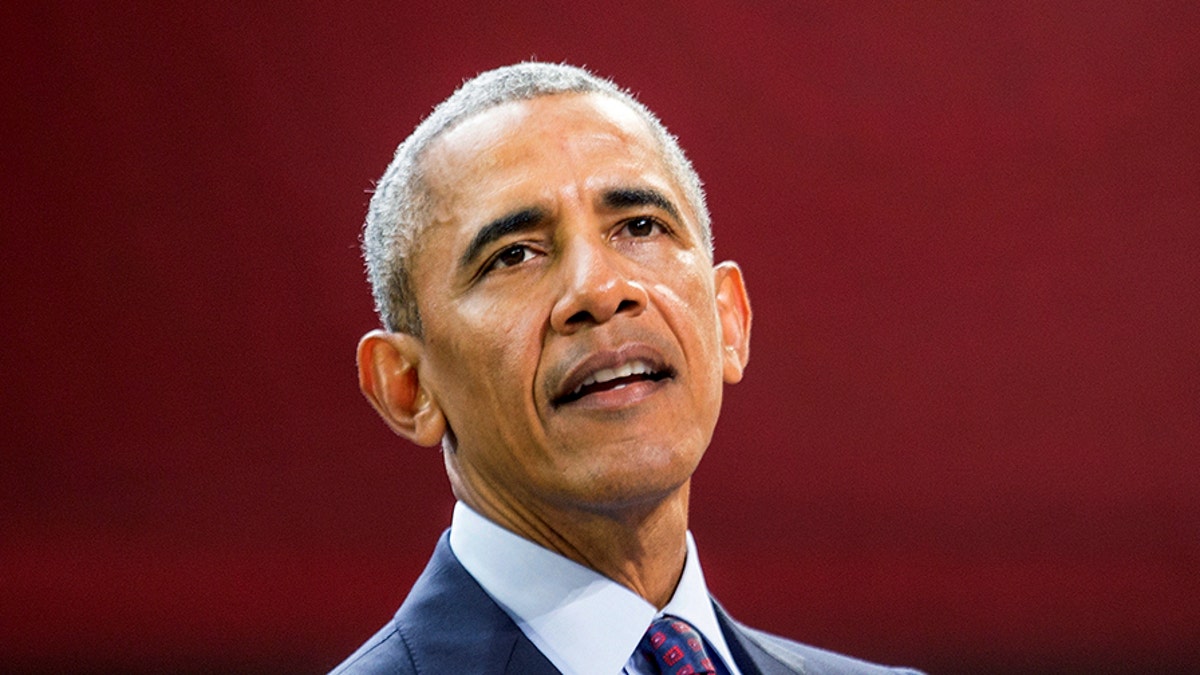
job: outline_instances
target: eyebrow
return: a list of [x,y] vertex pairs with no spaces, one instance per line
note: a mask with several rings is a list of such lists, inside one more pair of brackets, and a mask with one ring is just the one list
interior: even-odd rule
[[656,207],[666,212],[677,220],[682,220],[679,210],[663,193],[654,188],[616,188],[605,191],[602,196],[602,202],[607,208],[618,209],[649,206]]
[[505,215],[490,222],[479,230],[472,239],[459,261],[459,267],[467,267],[478,257],[483,250],[496,241],[510,234],[524,232],[534,229],[545,219],[546,215],[543,210],[536,208],[524,208]]
[[[531,207],[517,210],[491,221],[480,229],[471,240],[459,261],[459,267],[469,267],[484,250],[498,240],[511,234],[525,232],[535,229],[546,219],[547,215],[543,209]],[[653,188],[642,187],[611,188],[602,193],[601,202],[606,208],[617,209],[651,206],[661,209],[677,220],[682,220],[678,209],[663,193]]]

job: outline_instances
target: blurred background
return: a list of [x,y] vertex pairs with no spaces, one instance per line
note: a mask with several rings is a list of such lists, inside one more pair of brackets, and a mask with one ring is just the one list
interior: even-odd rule
[[368,194],[399,141],[467,76],[529,57],[584,65],[635,91],[681,139],[708,186],[719,257],[742,263],[755,307],[753,355],[745,382],[729,389],[718,433],[694,483],[693,526],[713,593],[742,621],[824,647],[940,673],[1195,672],[1200,643],[1200,12],[1193,3],[721,3],[717,2],[483,3],[454,0],[435,3],[19,3],[2,10],[3,160],[0,304],[5,330],[0,362],[0,669],[12,672],[320,672],[338,663],[393,613],[448,523],[452,500],[438,452],[398,441],[358,394],[352,353],[359,335],[377,325],[356,244]]

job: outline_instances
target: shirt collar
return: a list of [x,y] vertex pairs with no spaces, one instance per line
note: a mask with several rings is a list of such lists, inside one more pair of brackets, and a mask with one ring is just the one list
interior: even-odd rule
[[636,593],[598,573],[498,526],[458,501],[454,509],[449,545],[462,564],[547,658],[564,673],[620,673],[653,619],[662,613],[680,617],[695,626],[731,668],[735,668],[708,593],[691,532],[687,532],[687,555],[682,575],[674,595],[661,613]]

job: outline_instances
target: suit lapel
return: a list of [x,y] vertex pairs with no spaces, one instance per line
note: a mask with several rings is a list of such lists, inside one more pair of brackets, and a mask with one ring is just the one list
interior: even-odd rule
[[[419,672],[433,674],[445,672],[502,673],[509,675],[561,675],[549,660],[533,645],[512,620],[486,593],[461,565],[450,549],[447,534],[443,534],[428,565],[394,618]],[[768,643],[755,640],[750,631],[735,621],[714,599],[713,604],[720,626],[742,675],[796,675],[806,673],[803,656],[775,648]]]
[[448,534],[443,534],[429,563],[395,616],[395,621],[411,652],[413,661],[419,672],[433,674],[446,672],[467,673],[503,673],[537,675],[560,675],[558,670],[539,652],[512,620],[483,590],[458,561],[449,547]]
[[511,657],[504,671],[507,675],[561,675],[560,671],[522,634],[514,642]]
[[723,633],[739,669],[743,675],[794,675],[806,673],[804,659],[800,655],[776,649],[771,649],[769,644],[757,642],[742,625],[735,620],[713,599],[714,608]]

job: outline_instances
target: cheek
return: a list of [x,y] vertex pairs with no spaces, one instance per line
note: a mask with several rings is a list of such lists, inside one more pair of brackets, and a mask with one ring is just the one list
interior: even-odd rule
[[664,282],[660,287],[665,289],[691,321],[693,326],[692,331],[706,341],[715,338],[712,334],[717,322],[715,295],[711,267],[690,254],[680,253],[672,263],[669,276],[664,277]]
[[448,411],[457,411],[460,415],[493,414],[497,408],[515,409],[513,399],[519,399],[528,391],[537,365],[538,354],[535,328],[517,312],[511,312],[493,304],[487,306],[464,303],[454,313],[440,315],[444,319],[429,327],[427,344],[440,346],[430,354],[444,395],[443,405]]
[[537,315],[533,310],[533,302],[527,294],[520,304],[501,300],[484,300],[464,301],[455,316],[454,325],[449,327],[456,335],[464,351],[478,352],[488,359],[519,358],[536,347],[539,334]]
[[677,337],[689,365],[696,375],[706,374],[717,381],[721,381],[720,329],[710,267],[684,255],[685,260],[677,262],[654,288],[662,306],[662,312],[671,330]]

